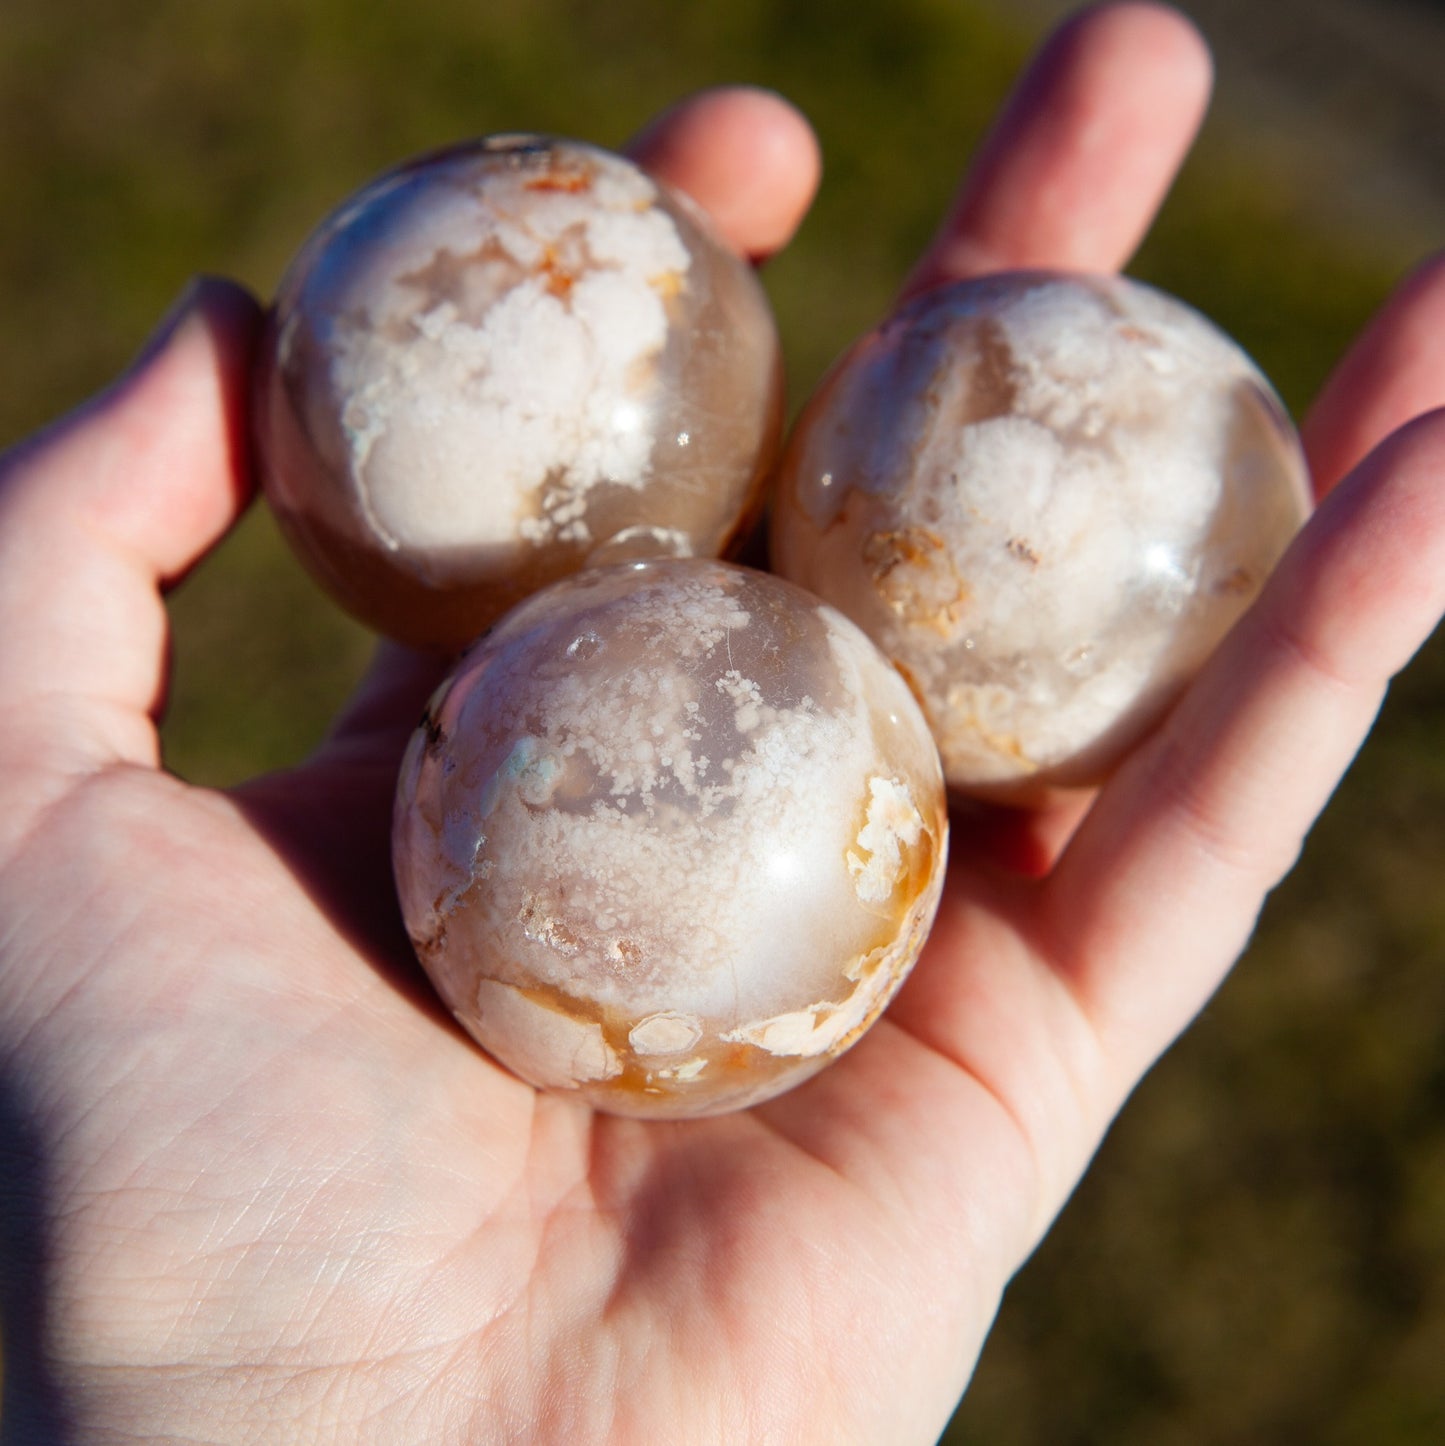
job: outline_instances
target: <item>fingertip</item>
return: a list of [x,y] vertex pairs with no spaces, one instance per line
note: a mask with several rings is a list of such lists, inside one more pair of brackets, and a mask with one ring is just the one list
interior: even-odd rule
[[1034,267],[1103,272],[1121,268],[1141,240],[1202,122],[1212,87],[1213,68],[1208,45],[1194,23],[1172,7],[1135,0],[1120,0],[1076,12],[1049,37],[1016,85],[969,169],[951,213],[903,290],[905,296],[948,282],[993,271]]
[[1303,611],[1302,597],[1312,601],[1320,642],[1317,650],[1333,658],[1332,671],[1355,686],[1373,686],[1403,668],[1445,609],[1445,405],[1438,404],[1404,421],[1375,445],[1316,511],[1314,523],[1279,567],[1285,582],[1272,593],[1276,608],[1284,609],[1289,597]]
[[1384,439],[1414,418],[1445,405],[1445,254],[1444,250],[1425,259],[1406,276],[1332,371],[1302,426],[1302,436],[1317,492],[1322,498]]
[[[163,581],[175,581],[230,524],[251,496],[249,397],[251,366],[262,323],[261,305],[243,286],[224,278],[202,274],[189,282],[130,367],[113,386],[60,425],[60,441],[79,461],[92,456],[94,486],[88,501],[94,520],[139,553],[151,557]],[[122,484],[143,469],[149,485],[143,489]]]
[[1081,9],[1062,24],[1046,44],[1022,89],[1055,93],[1061,121],[1083,131],[1078,147],[1083,159],[1115,163],[1111,174],[1100,168],[1114,190],[1124,194],[1127,185],[1154,203],[1161,197],[1203,121],[1214,84],[1213,56],[1202,32],[1188,16],[1173,7],[1144,0],[1113,0]]
[[42,695],[102,706],[91,742],[108,743],[119,756],[153,763],[155,738],[148,720],[163,692],[165,617],[158,591],[196,563],[231,525],[250,492],[246,437],[250,362],[260,322],[260,307],[240,286],[205,277],[189,285],[129,369],[104,392],[0,460],[0,634],[6,638],[0,681],[11,698]]
[[1189,16],[1170,6],[1139,0],[1116,0],[1084,13],[1080,20],[1089,22],[1089,41],[1094,59],[1103,72],[1102,83],[1119,85],[1132,78],[1138,88],[1137,109],[1145,124],[1151,112],[1166,117],[1158,141],[1160,149],[1147,163],[1147,178],[1164,191],[1202,125],[1213,94],[1215,75],[1213,55],[1205,35]]
[[672,106],[641,132],[628,147],[628,154],[657,178],[689,195],[708,213],[725,240],[740,253],[758,262],[769,257],[790,240],[815,196],[821,173],[821,150],[810,124],[797,108],[775,92],[754,86],[731,85],[700,92]]
[[261,308],[255,298],[240,284],[223,277],[202,273],[194,276],[185,284],[116,384],[121,388],[162,356],[182,333],[199,325],[206,331],[240,344],[242,350],[248,349],[253,332],[259,327]]
[[1144,84],[1153,95],[1166,96],[1182,117],[1192,116],[1195,128],[1204,115],[1214,84],[1213,56],[1207,39],[1192,18],[1172,6],[1145,0],[1107,0],[1085,7],[1065,19],[1045,43],[1030,74],[1071,73],[1075,87],[1085,88],[1094,79],[1116,85],[1130,79]]
[[1105,0],[1101,3],[1084,7],[1064,22],[1056,34],[1060,40],[1084,39],[1100,49],[1112,51],[1123,46],[1151,65],[1168,70],[1176,81],[1188,85],[1192,94],[1206,95],[1213,82],[1213,61],[1208,41],[1194,20],[1176,7],[1147,0]]
[[250,364],[262,318],[259,304],[242,286],[216,277],[197,277],[185,287],[127,369],[109,387],[0,458],[0,485],[5,547],[33,555],[83,533],[89,542],[140,561],[162,585],[176,581],[229,527],[252,493],[247,420]]

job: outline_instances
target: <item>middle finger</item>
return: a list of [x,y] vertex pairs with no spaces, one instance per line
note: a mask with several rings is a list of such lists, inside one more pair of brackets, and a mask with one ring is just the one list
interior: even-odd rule
[[1088,9],[1060,26],[1019,81],[972,164],[950,212],[903,289],[905,297],[946,282],[990,272],[1037,267],[1098,272],[1116,270],[1126,262],[1151,223],[1202,121],[1211,88],[1212,68],[1206,44],[1189,20],[1169,8],[1130,1]]

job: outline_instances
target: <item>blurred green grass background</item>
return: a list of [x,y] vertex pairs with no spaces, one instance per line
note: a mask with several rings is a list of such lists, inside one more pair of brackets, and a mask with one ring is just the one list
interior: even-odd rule
[[[305,232],[349,190],[404,155],[475,132],[536,128],[618,145],[660,108],[697,86],[735,79],[776,86],[806,109],[825,147],[825,187],[796,244],[765,275],[783,327],[795,404],[838,350],[879,316],[947,201],[958,170],[1037,36],[1008,6],[963,0],[709,0],[684,6],[664,0],[410,0],[407,5],[278,0],[6,0],[0,12],[0,300],[0,444],[20,437],[111,378],[192,272],[222,271],[267,293]],[[1246,962],[1194,1030],[1140,1089],[1057,1229],[1011,1290],[972,1389],[944,1440],[953,1443],[1434,1443],[1445,1439],[1445,1096],[1445,651],[1432,644],[1396,688],[1371,742],[1267,914]],[[1311,199],[1224,127],[1208,132],[1133,270],[1202,307],[1253,352],[1297,413],[1408,259],[1409,240],[1378,226],[1321,230]],[[220,784],[302,757],[366,663],[370,641],[315,594],[258,509],[174,597],[176,681],[164,739],[169,763],[192,779]]]

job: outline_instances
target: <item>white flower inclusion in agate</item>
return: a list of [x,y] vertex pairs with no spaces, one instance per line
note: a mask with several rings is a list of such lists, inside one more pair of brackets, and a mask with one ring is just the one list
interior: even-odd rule
[[876,1020],[912,965],[936,911],[946,861],[947,813],[938,755],[909,688],[857,627],[815,598],[777,578],[718,561],[643,562],[581,572],[524,601],[466,655],[431,704],[401,767],[394,834],[395,869],[404,917],[418,955],[444,1000],[483,1047],[525,1080],[624,1115],[686,1117],[751,1106],[805,1079],[848,1048]]
[[1254,596],[1309,510],[1307,474],[1294,430],[1269,384],[1241,350],[1195,310],[1149,287],[1122,278],[1020,273],[956,284],[921,295],[847,353],[806,408],[785,454],[772,531],[774,569],[819,594],[857,621],[911,681],[938,741],[950,789],[1024,803],[1045,795],[1049,786],[1095,783],[1152,727]]
[[498,136],[420,158],[374,181],[327,219],[309,239],[282,280],[262,347],[255,400],[263,486],[285,532],[310,569],[341,604],[372,627],[417,645],[456,650],[527,593],[584,565],[652,555],[717,556],[742,539],[759,512],[761,485],[775,460],[781,428],[782,375],[778,339],[768,302],[750,267],[714,237],[699,209],[622,158],[585,144],[532,136]]

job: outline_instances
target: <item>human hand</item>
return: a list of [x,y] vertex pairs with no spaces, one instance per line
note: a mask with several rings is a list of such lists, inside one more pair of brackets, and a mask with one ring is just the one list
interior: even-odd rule
[[[245,502],[244,383],[256,307],[237,290],[211,282],[190,299],[167,338],[110,394],[4,461],[0,485],[0,790],[0,1101],[7,1149],[7,1427],[32,1439],[929,1441],[965,1383],[1004,1284],[1049,1223],[1130,1087],[1219,981],[1368,725],[1383,688],[1445,604],[1445,508],[1431,484],[1445,459],[1445,418],[1420,421],[1375,451],[1327,501],[1266,592],[1174,714],[1101,795],[1028,816],[985,812],[958,820],[949,890],[927,955],[890,1013],[849,1056],[797,1092],[744,1115],[665,1126],[601,1117],[530,1089],[490,1063],[442,1016],[411,959],[388,879],[387,820],[398,755],[431,678],[429,665],[392,648],[309,764],[225,796],[185,787],[156,766],[166,627],[159,593],[212,546]],[[1085,17],[1060,36],[1024,82],[912,285],[1009,265],[1116,267],[1141,235],[1195,127],[1208,70],[1194,33],[1168,11],[1125,5]],[[812,192],[816,160],[806,128],[775,100],[729,91],[686,102],[638,141],[643,161],[702,200],[738,248],[761,257],[785,241]],[[1396,424],[1444,400],[1445,268],[1419,274],[1353,350],[1311,422],[1307,439],[1323,492]]]

